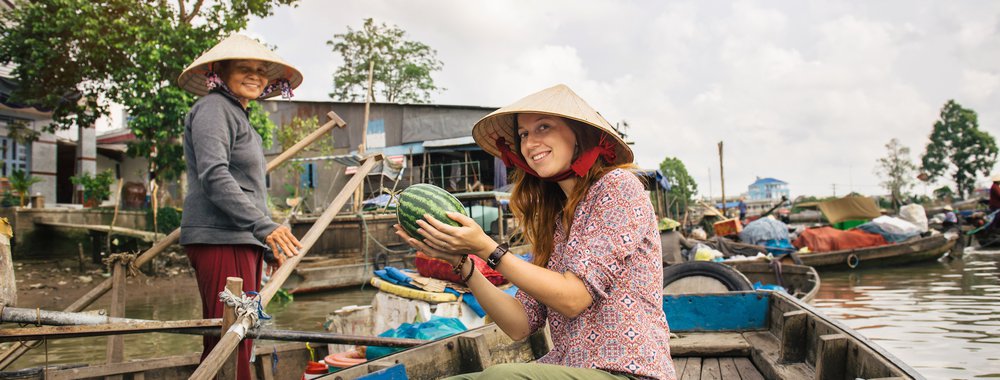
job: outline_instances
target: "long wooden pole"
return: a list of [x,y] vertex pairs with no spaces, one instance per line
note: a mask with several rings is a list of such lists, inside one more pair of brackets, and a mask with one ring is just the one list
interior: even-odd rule
[[[338,195],[301,240],[303,246],[300,250],[300,254],[289,259],[276,272],[268,283],[259,293],[262,307],[266,307],[272,298],[322,234],[350,197],[353,189],[360,185],[362,181],[377,163],[384,158],[378,154],[366,158],[357,172],[348,182]],[[191,378],[207,380],[215,376],[225,359],[236,347],[243,338],[242,334],[237,327],[228,331],[220,340],[216,346],[195,371]],[[241,316],[233,325],[241,325],[244,332],[250,329],[250,319],[246,316]]]
[[16,305],[17,297],[17,289],[12,259],[11,246],[10,247],[11,228],[6,218],[0,218],[0,307],[5,306],[12,306]]
[[725,186],[724,179],[723,156],[723,143],[721,140],[718,144],[719,159],[720,167],[720,175],[722,203],[722,209],[723,219],[727,218],[726,215],[726,205]]
[[[319,139],[336,127],[346,127],[346,122],[332,111],[327,114],[331,120],[313,132],[269,162],[266,169],[269,173],[306,147]],[[159,241],[137,258],[135,262],[138,268],[151,260],[171,246],[179,241],[181,228],[177,228],[163,239]],[[79,312],[94,302],[111,289],[112,280],[109,278],[99,284],[64,310],[70,312]],[[32,347],[35,342],[28,342],[23,345],[17,345],[0,354],[0,370],[4,369],[15,361]]]
[[[364,156],[366,152],[367,144],[367,133],[370,115],[370,106],[373,96],[373,76],[374,60],[370,58],[370,63],[369,67],[365,106],[364,121],[362,128],[361,139],[361,143],[358,148],[359,155]],[[361,205],[364,197],[364,183],[362,182],[358,187],[355,194],[353,205],[353,209],[354,213],[359,213],[361,209]]]
[[[224,362],[222,367],[219,372],[218,379],[233,379],[237,377],[238,355],[235,349]],[[237,317],[235,307],[226,305],[224,310],[221,328],[220,335],[225,334],[235,321]],[[236,295],[242,294],[243,286],[243,279],[239,277],[227,277],[227,281],[226,288],[231,294]]]
[[[122,323],[74,326],[53,326],[0,329],[0,342],[14,342],[29,339],[63,339],[115,335],[125,335],[155,332],[191,335],[214,336],[222,336],[219,330],[220,319],[202,320],[152,321],[137,323]],[[247,338],[286,341],[357,345],[391,347],[412,347],[427,343],[427,340],[346,335],[342,334],[286,330],[262,330],[247,332]]]

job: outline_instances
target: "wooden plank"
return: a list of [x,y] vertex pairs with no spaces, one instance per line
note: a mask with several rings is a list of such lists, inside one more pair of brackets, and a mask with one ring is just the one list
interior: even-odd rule
[[702,362],[702,358],[696,357],[689,357],[686,364],[683,374],[679,378],[682,380],[696,380],[700,379],[701,373]]
[[55,380],[91,378],[148,371],[157,369],[197,365],[200,359],[199,353],[193,355],[173,356],[169,357],[112,364],[98,365],[59,370],[49,370],[45,378]]
[[664,295],[662,307],[670,324],[671,331],[675,333],[695,331],[739,331],[751,329],[760,329],[766,327],[770,295],[769,292],[733,292],[718,294],[698,294]]
[[760,372],[748,358],[742,357],[732,359],[736,368],[742,380],[764,380],[763,376]]
[[782,315],[784,321],[781,330],[781,344],[780,361],[784,363],[802,362],[805,358],[806,346],[806,322],[809,315],[807,311],[803,310],[796,310],[798,311],[787,312]]
[[218,326],[219,320],[215,319],[205,320],[157,321],[137,323],[118,323],[98,325],[72,326],[51,326],[22,328],[0,329],[0,342],[21,341],[26,339],[57,338],[67,338],[85,336],[98,336],[122,334],[133,334],[147,332],[179,332],[183,330],[196,330],[201,328]]
[[741,380],[741,377],[737,368],[733,357],[720,357],[718,359],[720,367],[721,379],[724,380]]
[[679,379],[682,375],[685,369],[688,358],[684,357],[676,357],[672,359],[673,363],[675,372],[675,377]]
[[721,380],[721,373],[720,364],[718,358],[712,357],[708,357],[702,359],[702,370],[700,378],[704,380]]
[[693,332],[691,333],[680,333],[677,338],[671,338],[670,343],[671,355],[679,357],[708,357],[731,356],[749,356],[751,347],[742,334],[733,332],[710,333],[708,332]]
[[99,225],[66,223],[57,222],[41,219],[37,219],[33,221],[37,225],[62,229],[81,229],[109,234],[128,236],[140,239],[147,242],[152,242],[156,240],[158,234],[152,232],[120,227],[113,228],[109,226]]
[[781,343],[779,339],[769,332],[751,332],[744,335],[753,348],[751,355],[751,359],[757,369],[764,378],[773,379],[806,379],[813,378],[815,372],[813,367],[805,363],[798,362],[794,363],[784,363],[780,362],[779,357],[780,347]]
[[485,336],[481,332],[459,337],[458,342],[463,371],[468,372],[480,372],[492,365],[492,359],[487,345]]
[[840,334],[827,334],[819,337],[819,345],[817,348],[816,367],[816,379],[842,379],[846,377],[847,336]]

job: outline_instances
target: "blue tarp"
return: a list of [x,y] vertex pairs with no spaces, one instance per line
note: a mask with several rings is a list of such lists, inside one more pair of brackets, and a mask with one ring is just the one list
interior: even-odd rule
[[365,209],[384,208],[388,202],[390,208],[395,208],[397,205],[397,200],[393,198],[388,194],[381,194],[381,195],[362,201],[362,208]]
[[644,177],[655,178],[655,181],[658,186],[668,191],[672,188],[668,178],[658,169],[655,170],[649,170],[639,171],[638,174]]

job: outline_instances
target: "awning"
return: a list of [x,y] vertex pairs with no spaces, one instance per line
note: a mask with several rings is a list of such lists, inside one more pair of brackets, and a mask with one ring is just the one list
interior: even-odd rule
[[821,202],[818,207],[826,217],[829,222],[833,224],[848,220],[869,220],[881,216],[880,210],[875,201],[871,198],[860,196],[849,196],[829,201]]

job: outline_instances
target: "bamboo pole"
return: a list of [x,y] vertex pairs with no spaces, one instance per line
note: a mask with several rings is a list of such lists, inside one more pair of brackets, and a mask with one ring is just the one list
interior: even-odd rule
[[[266,169],[268,172],[272,171],[297,153],[323,136],[335,127],[345,127],[346,123],[336,113],[331,111],[327,114],[331,120],[313,132],[269,162]],[[155,244],[136,259],[136,267],[140,267],[177,242],[180,237],[180,228],[177,228],[164,238]],[[111,279],[106,279],[64,310],[70,312],[77,312],[82,310],[98,299],[111,289]],[[13,347],[0,354],[0,370],[4,369],[15,361],[32,347],[35,342],[26,342],[26,344]]]
[[[220,319],[202,320],[152,321],[137,323],[119,323],[92,325],[62,326],[53,326],[0,329],[0,342],[15,342],[30,339],[34,340],[45,339],[69,339],[87,337],[149,333],[166,333],[208,336],[220,336]],[[428,342],[427,340],[346,335],[331,333],[285,330],[262,330],[248,332],[246,338],[285,341],[357,345],[406,348],[417,346]]]
[[[289,258],[287,262],[279,268],[268,283],[259,293],[259,297],[262,307],[266,307],[275,294],[330,224],[341,208],[345,205],[351,194],[351,189],[356,188],[378,162],[384,158],[378,154],[366,158],[354,177],[350,179],[343,189],[305,235],[301,240],[302,246],[299,255]],[[213,377],[219,370],[225,359],[243,338],[242,333],[230,329],[220,340],[216,346],[206,358],[201,363],[191,378],[207,380]],[[235,324],[242,325],[244,331],[249,330],[250,321],[248,317],[240,316]]]
[[723,143],[721,140],[718,144],[719,159],[720,167],[720,175],[722,203],[722,209],[723,219],[726,219],[726,205],[725,186],[724,181],[723,158]]
[[[121,193],[123,188],[124,178],[119,178],[115,200],[116,198],[116,202],[112,220],[109,226],[108,232],[106,238],[106,251],[108,255],[112,254],[111,246],[113,231],[119,212],[120,206],[122,202],[121,197]],[[155,237],[155,231],[154,234]]]
[[[368,84],[366,94],[364,121],[361,136],[361,143],[358,148],[359,155],[364,156],[366,152],[367,140],[367,135],[370,113],[370,105],[373,95],[372,87],[373,83],[373,77],[374,59],[369,60]],[[355,214],[360,212],[364,194],[364,183],[362,182],[358,187],[355,193],[353,210]]]
[[[60,326],[94,325],[113,324],[130,324],[154,322],[161,322],[149,320],[124,318],[120,318],[88,313],[71,312],[11,307],[5,307],[0,310],[0,322],[5,323],[11,322],[15,323],[41,325]],[[208,319],[211,326],[218,326],[222,319]]]
[[[237,350],[233,350],[228,358],[224,362],[222,367],[219,372],[218,378],[223,379],[232,379],[237,377]],[[234,306],[227,306],[224,310],[221,328],[220,335],[225,334],[233,324],[237,317]],[[227,277],[227,283],[226,288],[231,294],[236,295],[242,294],[243,284],[243,279],[239,277]]]

